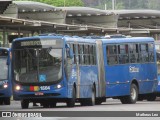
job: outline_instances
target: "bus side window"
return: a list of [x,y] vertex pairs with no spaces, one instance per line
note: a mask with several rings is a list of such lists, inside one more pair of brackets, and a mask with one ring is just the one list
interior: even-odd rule
[[139,61],[139,55],[138,50],[139,52],[138,48],[138,44],[129,44],[129,53],[130,63],[138,63]]
[[106,47],[107,55],[107,61],[108,65],[114,65],[118,63],[117,58],[117,46],[115,45],[109,45]]
[[85,53],[84,58],[85,65],[88,65],[89,64],[89,60],[88,57],[89,59],[88,52],[88,45],[86,45],[88,44],[84,45],[84,55]]
[[129,63],[129,59],[128,50],[128,45],[126,44],[122,44],[124,45],[118,45],[118,52],[119,56],[118,54],[119,58],[119,64],[122,64]]
[[82,65],[83,65],[84,62],[83,51],[84,53],[83,48],[83,44],[79,44],[78,47],[78,52],[79,64]]
[[144,63],[149,61],[148,48],[148,44],[140,44],[140,50],[141,62]]
[[154,62],[154,47],[153,43],[149,43],[148,45],[149,57],[149,62]]
[[94,58],[93,49],[93,45],[90,45],[89,49],[90,53],[90,65],[93,65],[94,63],[94,61],[93,56]]
[[77,61],[76,58],[76,45],[75,44],[71,44],[71,48],[73,51],[73,59],[75,65]]
[[97,46],[93,45],[93,65],[96,65],[97,64],[96,53],[96,47]]

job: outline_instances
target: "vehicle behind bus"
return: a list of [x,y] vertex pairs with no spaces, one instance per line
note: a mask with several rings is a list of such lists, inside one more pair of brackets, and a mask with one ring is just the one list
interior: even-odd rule
[[0,47],[0,105],[10,105],[10,101],[12,94],[11,76],[10,69],[11,69],[10,54],[10,49],[8,48]]

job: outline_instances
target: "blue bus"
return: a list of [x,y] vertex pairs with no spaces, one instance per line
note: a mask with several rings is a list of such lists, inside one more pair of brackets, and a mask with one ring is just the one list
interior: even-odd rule
[[82,106],[100,104],[106,101],[106,98],[113,98],[120,99],[123,104],[135,104],[139,96],[145,95],[150,96],[150,94],[154,92],[157,86],[156,54],[154,48],[154,39],[145,37],[129,38],[124,37],[120,38],[116,37],[112,38],[97,38],[88,37],[84,38],[75,36],[71,37],[67,36],[51,35],[47,36],[40,36],[20,38],[13,40],[12,47],[12,61],[13,65],[12,70],[13,94],[14,100],[21,100],[21,109],[28,108],[30,102],[39,102],[45,107],[55,107],[57,102],[66,102],[68,107],[73,107],[76,102],[80,102]]
[[10,53],[10,49],[8,48],[0,47],[0,105],[10,105],[10,101],[12,94],[12,89],[11,78],[11,74],[10,70],[11,70]]

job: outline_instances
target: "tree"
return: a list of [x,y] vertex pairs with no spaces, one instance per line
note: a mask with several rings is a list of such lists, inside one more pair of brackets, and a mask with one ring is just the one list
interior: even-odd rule
[[[60,6],[58,7],[63,6],[84,6],[84,2],[83,4],[82,0],[28,0],[30,1],[34,1],[44,3],[55,6]],[[25,0],[16,0],[19,1],[27,1]]]
[[[151,9],[160,9],[160,1],[158,0],[148,0],[148,8]],[[155,3],[156,3],[156,4],[155,5]]]

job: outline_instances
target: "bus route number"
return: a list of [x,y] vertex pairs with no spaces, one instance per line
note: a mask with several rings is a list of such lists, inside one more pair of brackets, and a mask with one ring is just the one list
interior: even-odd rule
[[40,90],[50,90],[50,86],[40,86]]

